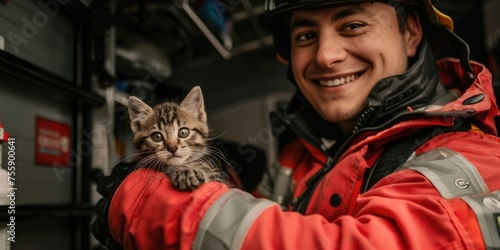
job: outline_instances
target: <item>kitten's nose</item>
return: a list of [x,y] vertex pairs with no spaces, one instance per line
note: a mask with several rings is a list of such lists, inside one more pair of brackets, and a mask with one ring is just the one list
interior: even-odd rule
[[167,145],[166,147],[169,152],[174,153],[177,151],[178,147],[175,145]]

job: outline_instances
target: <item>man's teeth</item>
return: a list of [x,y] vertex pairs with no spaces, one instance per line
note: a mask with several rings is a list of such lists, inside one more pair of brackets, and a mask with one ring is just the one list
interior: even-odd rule
[[327,87],[338,86],[343,84],[348,83],[356,79],[356,74],[348,76],[331,80],[321,80],[319,81],[320,85]]

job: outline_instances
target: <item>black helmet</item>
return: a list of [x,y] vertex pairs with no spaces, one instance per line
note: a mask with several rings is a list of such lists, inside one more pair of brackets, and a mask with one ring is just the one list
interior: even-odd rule
[[289,32],[286,25],[286,18],[293,10],[324,7],[332,7],[344,5],[368,2],[380,2],[388,4],[395,7],[399,5],[403,5],[415,8],[420,15],[422,19],[424,26],[431,26],[425,31],[429,33],[428,37],[433,45],[439,47],[439,50],[446,51],[461,59],[462,65],[467,72],[473,72],[469,64],[469,46],[459,37],[453,33],[453,22],[451,18],[437,10],[433,4],[437,3],[437,0],[266,0],[266,13],[264,17],[264,25],[273,32],[275,46],[279,57],[285,61],[290,61],[290,43]]

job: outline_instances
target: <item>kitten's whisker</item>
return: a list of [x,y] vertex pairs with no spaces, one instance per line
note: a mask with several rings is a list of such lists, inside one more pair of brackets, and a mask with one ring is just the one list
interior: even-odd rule
[[217,139],[221,137],[228,132],[226,131],[218,135],[216,135],[212,137],[207,138],[207,141],[212,141]]
[[205,162],[211,166],[209,167],[215,168],[213,167],[217,167],[217,166],[216,162],[211,158],[213,157],[203,156],[201,157],[200,157],[199,161],[201,162]]
[[218,156],[217,158],[222,160],[222,161],[228,165],[231,165],[228,161],[227,159],[220,149],[216,148],[211,148],[213,147],[209,148],[209,153],[210,151],[213,155]]
[[[126,160],[128,159],[137,158],[135,157],[142,154],[139,153],[137,154],[135,154],[129,155],[123,158],[119,161],[115,163],[115,166],[121,163],[127,162]],[[135,165],[130,169],[130,174],[134,174],[135,170],[136,170],[140,167],[142,160],[140,160],[135,163],[133,161],[128,163]]]
[[[115,166],[119,164],[124,162],[128,162],[127,160],[133,159],[137,159],[139,155],[140,156],[144,155],[144,153],[134,153],[136,154],[131,154],[124,157],[117,162],[116,161]],[[137,169],[139,164],[144,158],[143,158],[139,160],[138,160],[134,166],[132,167],[131,171],[133,171]],[[132,161],[128,163],[132,163],[131,164],[135,161]],[[153,152],[152,150],[151,153]]]
[[[148,168],[155,171],[162,172],[162,162],[160,158],[158,157],[151,157],[150,161],[148,163],[147,168]],[[150,180],[152,178],[153,174],[152,172],[149,176]]]
[[202,159],[211,165],[212,169],[216,170],[221,169],[223,168],[222,164],[219,160],[218,158],[208,155],[202,158]]
[[202,162],[212,158],[209,154],[198,152],[193,152],[193,158],[192,156],[193,161]]
[[[133,170],[138,170],[136,169],[142,168],[149,163],[152,159],[151,159],[153,155],[149,155],[151,156],[148,156],[140,160],[134,165]],[[135,171],[130,174],[134,174],[136,173]]]
[[150,165],[152,166],[150,166],[153,170],[160,171],[162,170],[162,161],[160,157],[156,157],[152,163]]
[[124,157],[115,163],[114,166],[115,166],[121,163],[132,163],[135,161],[126,161],[128,160],[138,158],[136,157],[142,155],[142,153],[137,153],[135,154],[128,155]]
[[159,160],[158,158],[160,158],[155,154],[154,154],[144,158],[143,165],[143,167],[150,168],[154,169],[155,166]]

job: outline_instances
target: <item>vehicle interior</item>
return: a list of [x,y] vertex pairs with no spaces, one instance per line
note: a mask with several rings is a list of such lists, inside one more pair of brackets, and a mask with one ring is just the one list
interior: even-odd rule
[[[102,176],[108,175],[116,164],[135,161],[137,152],[133,145],[128,112],[128,96],[135,96],[151,105],[183,97],[194,86],[201,86],[212,135],[233,170],[243,181],[239,187],[250,192],[256,186],[266,168],[277,160],[279,152],[287,138],[275,137],[269,115],[271,111],[286,104],[295,92],[295,87],[287,78],[287,65],[276,58],[272,34],[261,24],[265,9],[265,0],[0,0],[0,172],[0,210],[5,212],[0,213],[0,249],[72,249],[76,250],[105,249],[90,233],[89,226],[95,216],[95,204],[101,197],[95,189]],[[468,43],[471,51],[470,58],[491,67],[493,73],[499,74],[500,69],[494,61],[492,53],[500,36],[500,0],[439,0],[435,7],[454,18],[456,33]],[[15,179],[8,179],[9,161],[15,158]],[[13,230],[9,223],[15,214],[15,242],[8,242]]]

